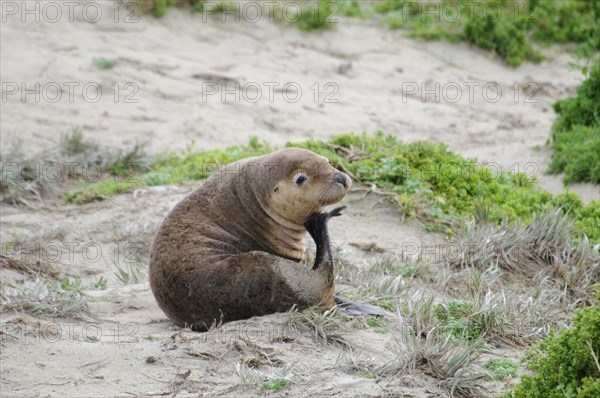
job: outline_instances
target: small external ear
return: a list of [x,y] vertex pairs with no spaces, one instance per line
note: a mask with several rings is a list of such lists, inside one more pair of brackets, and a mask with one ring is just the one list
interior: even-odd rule
[[279,189],[277,186],[274,188],[274,192],[277,192]]

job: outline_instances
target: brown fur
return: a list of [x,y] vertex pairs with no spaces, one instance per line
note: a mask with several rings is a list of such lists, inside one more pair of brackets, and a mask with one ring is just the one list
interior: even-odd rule
[[[333,305],[333,279],[318,271],[311,269],[300,262],[304,257],[305,221],[324,206],[337,202],[348,192],[351,182],[348,176],[335,170],[323,157],[307,150],[290,148],[262,156],[243,160],[227,166],[212,176],[200,187],[191,193],[174,207],[159,229],[153,243],[150,256],[150,285],[160,307],[173,322],[181,326],[190,326],[198,330],[205,330],[214,322],[225,322],[287,310],[296,304],[300,309],[317,304],[330,309]],[[309,180],[300,187],[293,181],[300,173]],[[333,178],[344,179],[344,185]]]

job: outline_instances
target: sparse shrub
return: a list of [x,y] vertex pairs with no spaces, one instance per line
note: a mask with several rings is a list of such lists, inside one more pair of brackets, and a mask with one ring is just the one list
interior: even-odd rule
[[573,222],[575,227],[574,231],[572,231],[574,236],[578,236],[580,241],[584,233],[588,238],[594,244],[600,241],[600,200],[593,200],[588,205],[584,204],[579,196],[572,191],[567,190],[554,196],[550,204],[563,210]]
[[512,66],[517,66],[525,60],[540,61],[542,57],[532,47],[528,39],[527,28],[520,17],[524,12],[519,13],[512,8],[522,6],[508,1],[485,0],[477,2],[450,0],[442,0],[442,2],[417,2],[398,0],[387,0],[377,4],[376,9],[385,15],[383,19],[392,29],[403,28],[408,29],[411,35],[429,40],[443,39],[453,43],[464,40],[485,49],[492,50],[503,58]]
[[555,1],[541,0],[527,0],[527,6],[532,12],[532,17],[527,19],[533,38],[545,43],[566,43],[571,42],[578,43],[578,53],[583,56],[589,56],[593,52],[600,49],[600,36],[598,30],[598,22],[600,18],[600,3],[596,1],[566,0]]
[[370,327],[377,327],[381,326],[381,321],[377,318],[369,318],[367,321],[367,325]]
[[417,271],[417,267],[414,265],[403,262],[401,262],[395,267],[391,270],[392,273],[399,276],[408,277],[413,277],[416,275]]
[[[520,383],[514,389],[512,396],[516,398],[526,397],[530,398],[597,397],[600,390],[600,366],[597,361],[600,356],[600,307],[596,304],[579,311],[573,319],[573,324],[571,328],[559,330],[558,334],[551,333],[549,337],[537,345],[539,353],[528,360],[528,367],[536,373],[532,376],[523,374]],[[504,396],[511,396],[510,393]]]
[[543,58],[532,46],[533,40],[543,43],[562,43],[573,42],[578,44],[576,55],[588,57],[600,48],[600,38],[597,27],[600,14],[600,7],[596,1],[567,0],[528,0],[524,1],[490,0],[483,0],[475,2],[466,0],[444,0],[437,2],[420,2],[404,0],[383,0],[375,3],[374,10],[383,15],[382,19],[391,29],[406,28],[410,35],[430,40],[443,39],[451,42],[468,41],[482,48],[492,50],[506,60],[509,65],[517,66],[526,60],[538,62]]
[[558,101],[554,105],[554,109],[558,116],[552,128],[552,145],[553,151],[550,172],[554,173],[565,172],[564,183],[583,181],[588,181],[596,184],[600,183],[600,62],[591,69],[588,79],[584,81],[577,90],[577,96]]
[[[331,26],[331,19],[337,15],[366,18],[378,15],[382,21],[392,29],[406,28],[411,36],[432,40],[443,39],[451,42],[468,41],[480,47],[494,51],[511,65],[516,66],[527,60],[538,62],[543,58],[532,46],[533,40],[543,43],[577,43],[576,55],[588,58],[600,48],[600,36],[597,29],[600,7],[597,1],[573,0],[484,0],[478,1],[458,0],[425,1],[403,0],[382,0],[370,2],[355,0],[305,0],[295,23],[302,30],[320,30]],[[170,6],[190,6],[194,12],[206,12],[207,2],[211,4],[211,11],[220,12],[240,9],[236,3],[198,0],[139,0],[143,12],[153,12],[156,17],[162,17]],[[279,17],[275,20],[282,22],[284,18]]]
[[332,23],[331,21],[333,12],[336,8],[332,5],[334,2],[330,0],[310,0],[305,2],[300,12],[301,12],[297,23],[299,28],[306,31],[323,29],[331,27]]
[[464,39],[484,49],[494,50],[512,66],[518,66],[525,60],[532,60],[538,62],[542,59],[541,55],[535,52],[527,40],[523,28],[515,24],[512,20],[512,16],[508,18],[500,18],[490,15],[483,15],[480,10],[474,12],[474,17],[465,23],[463,35]]
[[239,381],[238,384],[245,385],[254,385],[258,383],[261,378],[261,374],[255,369],[243,363],[236,363],[235,371]]

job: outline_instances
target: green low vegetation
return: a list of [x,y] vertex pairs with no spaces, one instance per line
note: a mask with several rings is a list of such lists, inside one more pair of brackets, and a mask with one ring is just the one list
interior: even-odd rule
[[104,70],[109,70],[115,67],[117,63],[117,60],[113,59],[101,58],[93,58],[93,64],[98,68]]
[[442,39],[452,42],[466,41],[485,49],[493,51],[513,66],[517,66],[526,60],[537,62],[543,59],[542,55],[534,49],[534,43],[545,45],[555,43],[576,43],[575,53],[580,57],[589,57],[600,48],[600,37],[598,29],[600,14],[600,4],[595,1],[567,0],[481,0],[476,2],[468,0],[444,0],[437,2],[402,0],[386,0],[375,2],[359,2],[352,0],[338,0],[339,12],[349,16],[369,17],[374,14],[379,15],[384,23],[393,29],[403,28],[408,30],[411,36],[432,40]]
[[[526,60],[538,62],[544,58],[535,46],[557,43],[574,43],[576,56],[589,58],[600,49],[600,3],[596,1],[572,0],[482,0],[478,1],[462,0],[444,0],[433,2],[409,0],[382,0],[373,2],[353,0],[307,0],[298,2],[291,8],[286,8],[285,17],[282,12],[283,4],[271,5],[276,21],[294,23],[302,30],[318,30],[331,27],[340,15],[358,18],[377,18],[392,29],[406,29],[411,36],[432,40],[442,39],[451,42],[465,41],[499,55],[510,65],[517,66]],[[244,4],[240,2],[225,2],[201,0],[150,0],[141,2],[141,9],[146,12],[153,12],[155,16],[162,17],[170,6],[191,6],[192,11],[201,12],[242,12]],[[263,15],[268,11],[264,8]]]
[[600,62],[591,69],[589,78],[582,83],[574,97],[559,101],[554,104],[554,109],[558,116],[552,128],[552,143],[553,151],[550,172],[556,173],[565,172],[564,183],[584,181],[596,184],[600,183]]
[[75,279],[71,280],[70,278],[66,277],[60,281],[60,287],[63,291],[68,292],[81,292],[83,289],[82,283],[80,278],[76,277]]
[[328,28],[332,26],[333,17],[337,9],[333,2],[319,1],[312,4],[310,2],[306,2],[300,10],[299,16],[299,20],[297,23],[299,28],[307,31]]
[[[266,16],[269,12],[273,13],[267,18],[280,23],[288,23],[296,25],[299,29],[308,31],[328,28],[332,26],[335,15],[339,8],[337,1],[322,1],[301,0],[294,2],[290,2],[288,6],[282,2],[275,2],[264,4],[260,15]],[[248,11],[247,3],[240,1],[185,0],[139,0],[141,11],[146,12],[151,12],[157,17],[162,17],[170,7],[176,6],[189,7],[193,12],[214,15],[221,13],[226,13],[232,16],[238,14],[235,18],[231,17],[223,20],[238,21],[248,17],[253,20],[258,16],[256,8],[262,2],[252,3],[252,11]],[[252,17],[244,14],[252,12]]]
[[482,331],[478,324],[472,320],[472,316],[474,312],[474,306],[472,302],[460,300],[451,300],[445,303],[436,305],[433,311],[433,318],[439,328],[445,333],[449,335],[454,339],[459,340],[465,340],[463,339],[474,340],[482,336]]
[[143,3],[151,3],[152,11],[156,17],[162,17],[166,12],[169,7],[175,5],[176,1],[174,0],[152,0],[148,2],[142,0],[138,0],[138,4],[141,4],[143,8],[146,5]]
[[[576,239],[581,239],[585,235],[594,243],[600,241],[600,201],[593,201],[586,206],[575,193],[568,191],[554,196],[539,187],[535,178],[522,173],[496,172],[450,151],[444,144],[427,142],[403,143],[392,136],[386,136],[380,132],[373,135],[360,135],[346,134],[340,135],[327,142],[312,140],[287,145],[305,148],[326,156],[334,166],[346,171],[359,181],[373,184],[395,194],[394,199],[401,205],[408,216],[417,216],[430,223],[430,228],[452,234],[466,220],[483,213],[488,220],[497,223],[506,218],[510,221],[530,222],[535,214],[558,206],[573,219],[576,230]],[[276,149],[254,137],[248,145],[234,146],[226,149],[194,152],[191,146],[181,153],[171,153],[157,158],[147,172],[132,177],[125,181],[119,176],[94,184],[87,184],[82,188],[68,193],[65,197],[66,202],[84,203],[129,190],[137,187],[173,184],[205,179],[222,165],[247,157],[265,154]]]
[[108,282],[108,280],[103,276],[99,276],[97,279],[92,282],[90,282],[89,287],[92,290],[106,290]]
[[113,262],[114,271],[113,274],[117,277],[118,281],[124,285],[140,283],[144,276],[143,266],[137,263],[132,262],[128,262],[121,264],[117,262]]
[[509,377],[515,377],[517,374],[517,364],[513,361],[509,359],[490,359],[483,364],[483,367],[491,372],[492,376],[495,380],[501,381]]
[[[598,397],[600,393],[600,306],[596,304],[579,311],[573,319],[573,324],[571,328],[563,329],[557,334],[551,333],[548,338],[537,344],[527,363],[530,370],[534,371],[535,375],[521,375],[521,382],[515,387],[513,392],[506,393],[503,397],[526,398],[560,398],[566,397],[589,398]],[[600,291],[597,291],[597,299],[600,299]]]
[[263,383],[261,387],[263,391],[270,391],[275,393],[280,391],[288,386],[291,383],[287,380],[282,378],[277,378],[279,379],[274,379],[274,380]]

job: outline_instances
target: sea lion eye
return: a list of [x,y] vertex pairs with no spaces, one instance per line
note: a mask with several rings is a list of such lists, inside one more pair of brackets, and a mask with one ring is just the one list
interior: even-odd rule
[[297,185],[301,185],[305,184],[308,180],[308,178],[304,175],[300,173],[299,173],[294,176],[294,183]]

